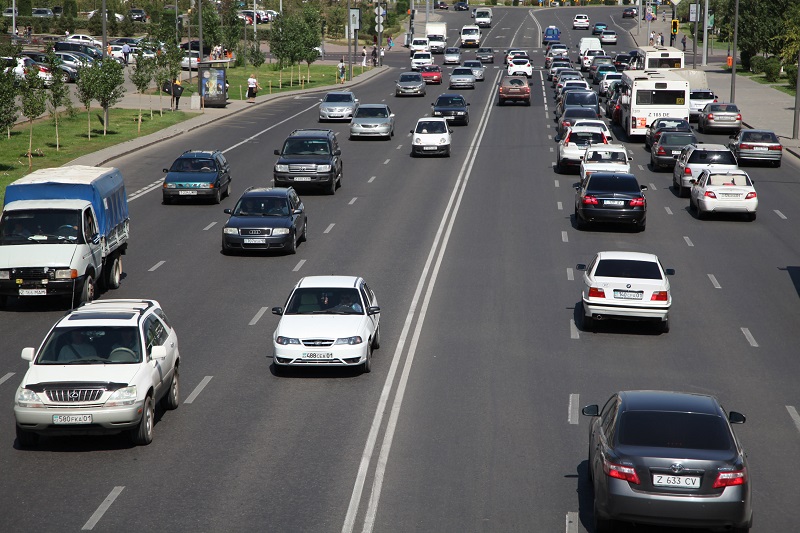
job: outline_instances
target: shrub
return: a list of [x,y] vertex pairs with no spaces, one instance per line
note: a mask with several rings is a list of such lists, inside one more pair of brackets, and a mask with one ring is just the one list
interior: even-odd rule
[[766,80],[773,83],[779,81],[781,69],[781,64],[779,60],[775,58],[771,58],[765,62],[764,69],[765,76]]
[[750,70],[755,74],[759,74],[763,73],[765,68],[766,58],[757,55],[750,59]]
[[798,67],[796,64],[792,64],[786,66],[784,70],[787,77],[787,80],[790,88],[797,90],[797,81]]

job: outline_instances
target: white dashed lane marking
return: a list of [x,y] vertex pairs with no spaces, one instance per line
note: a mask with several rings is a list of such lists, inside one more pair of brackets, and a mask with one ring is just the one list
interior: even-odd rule
[[6,381],[16,374],[14,372],[10,372],[4,375],[5,376],[0,377],[0,384],[4,383]]
[[368,181],[367,183],[372,183],[376,178],[376,176],[371,176]]
[[565,533],[578,533],[579,529],[579,517],[577,512],[568,512],[566,515]]
[[390,159],[386,159],[383,164],[386,165],[390,162]]
[[149,269],[150,273],[154,271],[164,264],[165,264],[165,261],[160,261],[157,263]]
[[649,189],[654,191],[657,190],[658,190],[655,184],[654,183],[650,183],[649,185]]
[[213,376],[205,376],[184,402],[187,404],[191,404],[203,390],[208,384],[211,380]]
[[293,269],[293,272],[296,272],[300,270],[305,263],[306,261],[305,259],[301,259]]
[[787,218],[782,212],[778,210],[774,210],[774,211],[780,219],[786,220]]
[[554,184],[555,188],[559,188],[560,187],[560,183],[558,179],[556,179],[555,181],[554,179]]
[[330,223],[326,229],[325,229],[323,233],[326,234],[327,234],[332,230],[335,225],[335,223]]
[[790,416],[794,422],[796,427],[799,432],[800,430],[800,415],[794,406],[786,406],[786,408]]
[[207,231],[213,227],[218,223],[216,222],[212,222],[206,226],[203,230],[203,231]]
[[758,344],[751,333],[748,328],[746,328],[742,327],[741,330],[748,342],[752,347],[756,347],[760,346]]
[[713,274],[707,274],[708,277],[714,287],[714,288],[719,289],[721,288],[721,286]]
[[568,411],[568,424],[578,424],[580,415],[579,410],[579,394],[570,394],[569,398]]
[[567,276],[568,281],[574,281],[574,272],[572,268],[566,268]]
[[562,242],[568,242],[568,233],[567,231],[563,231],[561,232]]
[[103,516],[119,495],[124,490],[124,486],[115,486],[109,494],[92,515],[87,522],[83,525],[82,530],[92,530],[97,523]]
[[665,209],[667,213],[667,214],[672,215],[673,215],[673,213],[670,207],[666,207],[665,205]]
[[356,202],[357,198],[358,197],[356,197],[352,198],[349,202],[348,205],[352,205]]
[[262,317],[266,311],[267,311],[268,307],[263,307],[259,309],[259,310],[254,316],[251,320],[248,325],[251,326],[256,325],[258,322]]
[[574,319],[570,319],[570,333],[571,339],[578,339],[580,338],[579,331],[575,323]]
[[686,243],[689,247],[693,247],[694,245],[688,236],[684,236],[683,238]]
[[557,202],[557,209],[559,210],[563,210],[563,206],[562,202],[558,201],[560,202]]

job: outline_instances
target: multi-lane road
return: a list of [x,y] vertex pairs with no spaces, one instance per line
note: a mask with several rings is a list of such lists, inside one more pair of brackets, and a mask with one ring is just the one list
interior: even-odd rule
[[[410,158],[409,131],[444,87],[429,86],[427,98],[394,98],[394,79],[409,64],[406,50],[394,50],[385,60],[393,69],[354,89],[361,103],[388,102],[398,119],[392,141],[348,141],[348,124],[325,124],[339,134],[344,160],[343,187],[332,197],[300,190],[309,215],[309,237],[292,256],[224,256],[219,252],[224,213],[245,187],[270,185],[274,151],[294,128],[317,127],[317,94],[279,100],[110,162],[123,171],[130,196],[132,236],[121,288],[100,297],[145,297],[159,299],[181,338],[182,406],[160,415],[151,446],[134,448],[121,436],[44,439],[38,449],[21,451],[14,444],[13,396],[27,365],[18,357],[22,347],[37,345],[64,308],[53,302],[14,303],[0,313],[0,394],[6,408],[0,410],[2,531],[293,531],[568,532],[591,531],[592,495],[586,472],[587,421],[580,418],[580,405],[604,402],[616,389],[655,388],[716,394],[726,408],[745,412],[749,421],[735,430],[749,453],[756,532],[794,531],[800,522],[795,460],[800,454],[799,330],[800,250],[795,221],[800,220],[799,164],[788,154],[781,168],[748,168],[759,192],[760,216],[752,223],[731,216],[698,221],[670,188],[671,175],[648,170],[649,155],[640,142],[627,143],[638,180],[649,185],[647,232],[638,233],[607,229],[577,232],[572,216],[576,175],[556,174],[552,91],[540,69],[533,72],[532,105],[497,107],[496,82],[501,75],[502,53],[487,68],[485,81],[466,93],[472,116],[468,127],[454,127],[452,158]],[[375,290],[382,308],[382,348],[374,353],[372,374],[306,369],[278,378],[271,369],[271,336],[278,319],[268,309],[282,304],[299,277],[317,274],[361,274]],[[573,266],[609,249],[653,252],[678,273],[671,279],[674,300],[671,333],[662,334],[635,324],[602,324],[594,334],[575,328],[581,278]],[[182,150],[220,148],[231,162],[234,193],[220,205],[161,205],[160,173]],[[574,9],[528,10],[496,8],[493,28],[483,31],[486,43],[501,51],[513,46],[531,49],[534,64],[542,66],[541,29],[552,23],[563,29],[562,41],[573,46],[585,33],[570,30]],[[621,8],[586,8],[593,21],[608,20],[622,38],[612,50],[626,51],[635,46],[624,31],[636,21],[621,21]],[[443,13],[454,44],[461,25],[472,22],[467,13]],[[725,135],[697,135],[705,142],[728,142]]]

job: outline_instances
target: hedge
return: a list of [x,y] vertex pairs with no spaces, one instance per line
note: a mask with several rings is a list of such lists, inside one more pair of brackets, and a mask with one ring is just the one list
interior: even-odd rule
[[772,82],[778,82],[780,77],[781,67],[780,61],[776,58],[771,58],[765,62],[764,69],[765,77],[767,81]]
[[797,90],[797,79],[798,67],[796,64],[792,64],[786,66],[784,70],[787,77],[787,80],[790,88]]

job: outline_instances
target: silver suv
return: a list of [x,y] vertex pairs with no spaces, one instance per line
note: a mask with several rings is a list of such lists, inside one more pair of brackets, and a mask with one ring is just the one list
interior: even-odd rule
[[176,409],[179,404],[179,367],[180,359],[177,336],[156,300],[123,300],[96,301],[82,306],[63,317],[51,329],[39,349],[29,347],[22,350],[21,357],[30,364],[15,396],[14,409],[18,445],[23,448],[36,446],[40,435],[99,434],[127,432],[134,444],[147,445],[153,438],[155,404],[160,401],[165,409]]
[[673,170],[673,187],[681,197],[687,196],[691,186],[691,181],[697,179],[702,171],[706,169],[725,170],[738,169],[737,160],[729,148],[723,145],[715,144],[689,144],[682,149]]

